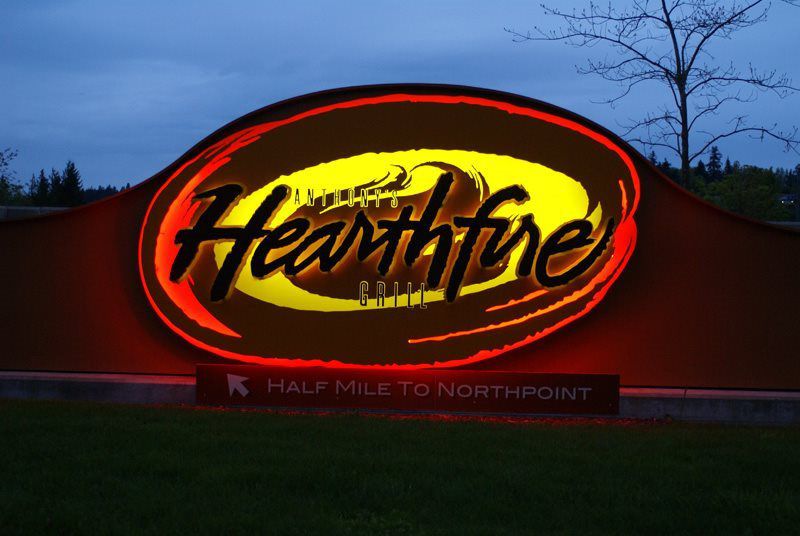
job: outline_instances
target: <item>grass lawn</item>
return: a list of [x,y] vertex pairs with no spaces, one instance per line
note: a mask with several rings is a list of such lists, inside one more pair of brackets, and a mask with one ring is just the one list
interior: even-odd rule
[[349,415],[278,414],[255,411],[223,411],[35,401],[0,401],[0,533],[207,533],[447,534],[548,533],[800,533],[800,428],[757,428],[651,423],[571,421],[521,421],[401,418]]

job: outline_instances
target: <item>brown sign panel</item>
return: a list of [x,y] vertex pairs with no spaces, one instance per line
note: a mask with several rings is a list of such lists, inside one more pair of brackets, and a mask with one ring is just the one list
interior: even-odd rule
[[382,369],[311,367],[280,367],[241,365],[199,365],[197,369],[197,400],[199,404],[307,408],[353,408],[410,411],[433,411],[516,414],[617,414],[619,405],[619,377],[615,375],[581,375],[489,372],[437,369],[411,371]]

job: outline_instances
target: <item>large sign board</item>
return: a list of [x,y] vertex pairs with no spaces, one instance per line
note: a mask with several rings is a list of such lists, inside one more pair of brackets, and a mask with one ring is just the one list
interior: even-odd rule
[[152,178],[113,197],[86,206],[25,220],[0,222],[1,370],[195,375],[198,365],[263,366],[345,373],[419,375],[454,370],[488,373],[618,375],[623,386],[771,389],[800,389],[796,311],[800,302],[800,234],[727,214],[682,190],[615,134],[573,113],[527,97],[470,87],[408,84],[335,89],[275,103],[229,123],[200,142]]
[[[297,112],[285,118],[248,126],[208,145],[171,175],[152,199],[142,227],[139,255],[142,282],[154,310],[171,329],[194,345],[233,360],[270,365],[381,366],[412,368],[462,365],[485,360],[534,341],[581,317],[600,301],[623,270],[635,246],[639,178],[630,157],[608,137],[570,119],[496,99],[446,95],[417,95],[398,92],[375,98],[354,98]],[[565,173],[565,161],[585,161],[582,173]]]

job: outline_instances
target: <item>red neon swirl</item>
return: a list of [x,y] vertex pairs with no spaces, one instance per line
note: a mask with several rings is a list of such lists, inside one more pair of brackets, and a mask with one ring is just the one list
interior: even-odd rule
[[[481,361],[530,343],[585,315],[600,301],[625,267],[632,253],[636,239],[636,228],[632,217],[638,207],[640,184],[638,174],[629,155],[606,137],[574,121],[544,112],[480,97],[432,95],[392,94],[382,96],[358,99],[315,108],[285,119],[266,123],[242,130],[219,141],[185,164],[164,183],[153,198],[145,214],[139,240],[138,260],[141,280],[148,300],[159,317],[176,333],[195,346],[227,358],[249,363],[288,366],[327,366],[332,367],[413,369],[460,366]],[[142,254],[145,229],[156,201],[170,183],[190,165],[202,158],[209,160],[204,166],[184,187],[170,206],[159,230],[159,235],[173,236],[176,231],[175,205],[184,205],[191,200],[194,189],[209,175],[229,162],[232,153],[258,140],[260,136],[274,129],[314,116],[337,110],[356,108],[362,106],[402,102],[449,104],[464,104],[493,108],[515,115],[526,116],[563,127],[588,137],[618,155],[629,171],[633,184],[634,197],[630,212],[626,213],[628,199],[620,181],[623,199],[623,220],[617,230],[614,247],[626,244],[624,254],[613,265],[613,273],[581,311],[517,342],[497,349],[483,350],[467,358],[424,364],[375,364],[369,365],[347,364],[337,360],[273,358],[241,354],[212,346],[190,335],[174,324],[158,306],[149,289],[145,278]],[[193,294],[188,283],[178,289],[158,275],[158,265],[164,266],[171,252],[167,249],[155,258],[157,279],[162,289],[187,317],[204,327],[225,335],[238,336],[207,311]],[[496,305],[493,309],[505,307]]]

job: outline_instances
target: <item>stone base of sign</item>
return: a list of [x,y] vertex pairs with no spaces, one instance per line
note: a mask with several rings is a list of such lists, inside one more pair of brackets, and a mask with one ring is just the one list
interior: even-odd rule
[[[604,417],[611,419],[620,418],[647,419],[738,424],[782,425],[800,424],[800,392],[772,391],[749,391],[714,389],[637,388],[620,388],[620,412],[618,416]],[[0,371],[0,399],[74,400],[131,404],[195,404],[195,376],[156,376],[152,375],[25,372]]]
[[737,423],[748,424],[800,424],[800,392],[792,391],[765,391],[710,389],[651,388],[621,388],[620,393],[620,417],[672,419],[679,421]]
[[168,376],[124,374],[68,373],[33,372],[9,372],[1,371],[0,376],[0,398],[13,399],[68,400],[105,402],[131,404],[195,404],[195,376]]

